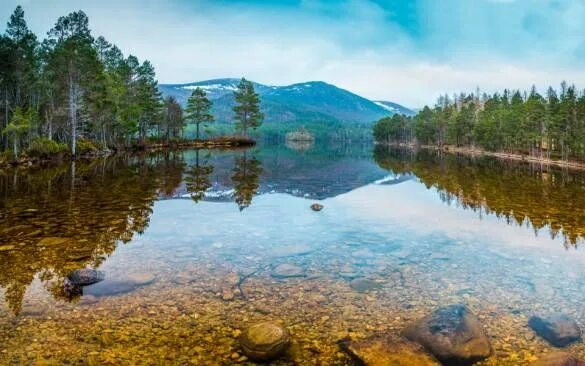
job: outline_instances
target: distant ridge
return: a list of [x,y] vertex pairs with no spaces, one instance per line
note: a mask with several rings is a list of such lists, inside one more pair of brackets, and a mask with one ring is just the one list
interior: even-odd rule
[[414,116],[417,112],[413,110],[396,103],[388,101],[372,101],[376,104],[387,110],[393,114],[402,114],[408,116]]
[[[340,122],[344,124],[365,124],[373,123],[383,117],[398,113],[405,113],[414,114],[411,110],[392,102],[374,102],[336,86],[320,81],[310,81],[284,86],[271,86],[258,83],[254,83],[255,89],[262,97],[262,109],[265,115],[265,124],[286,124],[295,125],[299,123],[318,122]],[[233,116],[232,108],[234,104],[233,93],[240,79],[232,78],[224,78],[181,84],[160,84],[159,88],[165,97],[173,96],[184,106],[191,92],[196,87],[203,88],[214,103],[213,112],[219,122],[228,122],[232,120]]]

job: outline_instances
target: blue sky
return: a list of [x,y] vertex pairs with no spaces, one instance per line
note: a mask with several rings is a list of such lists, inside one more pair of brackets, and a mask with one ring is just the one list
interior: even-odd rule
[[161,82],[185,82],[221,77],[246,77],[259,82],[278,85],[311,80],[321,80],[332,83],[373,99],[391,100],[414,107],[433,103],[438,94],[475,90],[476,86],[486,91],[495,91],[506,87],[527,89],[534,83],[541,91],[550,84],[557,85],[564,79],[585,88],[585,0],[350,0],[344,1],[322,0],[247,1],[243,0],[129,0],[82,1],[78,0],[0,0],[0,17],[6,21],[17,2],[23,4],[30,27],[43,36],[59,16],[81,8],[88,14],[94,35],[104,35],[125,51],[153,61]]

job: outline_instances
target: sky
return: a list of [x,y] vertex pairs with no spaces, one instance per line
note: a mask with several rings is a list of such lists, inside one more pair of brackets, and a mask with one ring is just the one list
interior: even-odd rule
[[99,0],[0,0],[0,31],[4,31],[6,22],[17,3],[22,5],[30,28],[43,38],[59,16],[81,9],[87,13],[94,36],[102,35],[128,53],[154,63],[160,83],[180,83],[227,77],[243,77],[269,85],[281,85],[316,80],[328,82],[374,100],[389,100],[411,107],[433,104],[440,94],[479,90],[493,92],[507,88],[529,89],[533,85],[543,92],[548,85],[558,86],[563,79],[585,89],[585,0],[280,0]]

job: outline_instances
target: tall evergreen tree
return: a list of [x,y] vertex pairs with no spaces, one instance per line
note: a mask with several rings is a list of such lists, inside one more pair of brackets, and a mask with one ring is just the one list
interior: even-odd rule
[[236,105],[233,109],[236,121],[236,129],[242,132],[247,137],[249,127],[255,130],[255,129],[261,126],[264,117],[260,110],[260,100],[259,96],[254,89],[253,83],[243,78],[242,78],[234,94]]
[[208,99],[204,90],[197,86],[193,91],[187,102],[186,115],[187,120],[195,124],[196,126],[196,138],[199,139],[200,135],[200,124],[205,124],[210,123],[214,121],[214,117],[210,112],[212,106],[212,102]]

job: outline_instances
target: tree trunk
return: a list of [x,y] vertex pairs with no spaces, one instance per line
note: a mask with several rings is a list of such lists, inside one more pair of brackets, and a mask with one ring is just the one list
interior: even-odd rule
[[71,153],[74,158],[76,154],[77,122],[77,96],[76,83],[74,79],[72,66],[70,62],[69,79],[69,115],[71,126]]

